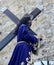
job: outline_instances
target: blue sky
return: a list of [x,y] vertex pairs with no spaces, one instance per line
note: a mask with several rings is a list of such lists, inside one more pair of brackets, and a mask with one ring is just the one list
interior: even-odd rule
[[[41,62],[39,61],[37,61],[33,64],[36,65],[41,65]],[[50,64],[53,65],[54,65],[54,61],[50,61]],[[47,61],[41,61],[46,65],[47,65]]]

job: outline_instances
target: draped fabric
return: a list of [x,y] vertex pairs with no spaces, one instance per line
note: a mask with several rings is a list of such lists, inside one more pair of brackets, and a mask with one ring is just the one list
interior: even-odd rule
[[27,25],[24,24],[20,25],[20,26],[17,32],[17,42],[18,42],[14,50],[11,58],[8,65],[27,65],[30,60],[31,60],[30,55],[31,52],[35,52],[34,48],[33,47],[34,44],[38,43],[38,39],[33,35],[31,34]]

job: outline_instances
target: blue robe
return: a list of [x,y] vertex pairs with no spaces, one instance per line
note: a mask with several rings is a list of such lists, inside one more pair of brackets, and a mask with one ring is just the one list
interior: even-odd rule
[[31,60],[30,56],[30,52],[35,52],[34,47],[33,49],[33,44],[35,44],[39,41],[38,40],[35,36],[31,34],[27,25],[23,24],[21,25],[20,26],[17,32],[17,42],[18,42],[13,52],[12,56],[8,65],[27,65],[27,63]]

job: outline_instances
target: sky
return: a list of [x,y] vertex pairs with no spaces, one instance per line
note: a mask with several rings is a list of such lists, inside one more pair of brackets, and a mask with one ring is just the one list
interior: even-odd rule
[[[37,61],[33,64],[36,65],[41,65],[41,62],[39,61]],[[47,65],[47,61],[41,61],[45,64],[43,65]],[[50,64],[53,65],[54,65],[54,61],[50,61]]]

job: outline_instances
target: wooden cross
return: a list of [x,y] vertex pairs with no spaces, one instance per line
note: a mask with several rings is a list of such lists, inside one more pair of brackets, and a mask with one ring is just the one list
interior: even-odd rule
[[[0,51],[11,41],[14,37],[15,39],[16,34],[13,34],[17,32],[15,32],[17,29],[17,27],[11,31],[0,43]],[[20,20],[9,10],[5,7],[0,10],[0,11],[4,13],[4,15],[5,13],[7,17],[8,16],[18,27],[18,25],[20,22]],[[32,15],[33,17],[33,19],[32,20],[40,14],[43,9],[43,7],[41,6],[36,7],[29,15]],[[31,33],[35,35],[37,34],[30,29]],[[22,17],[23,18],[26,14]]]

